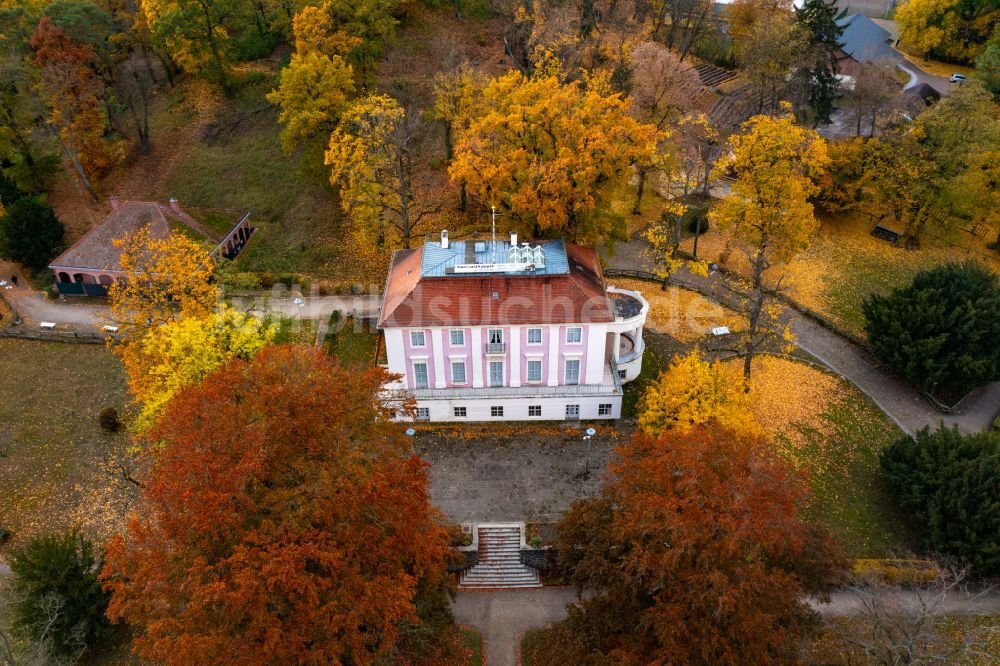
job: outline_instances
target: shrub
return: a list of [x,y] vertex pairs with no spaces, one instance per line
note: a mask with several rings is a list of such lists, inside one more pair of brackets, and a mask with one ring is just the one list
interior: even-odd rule
[[928,550],[955,556],[974,567],[982,575],[1000,574],[1000,436],[994,433],[961,434],[956,428],[947,428],[942,425],[937,431],[921,430],[915,438],[904,437],[883,451],[881,464],[886,476],[887,484]]
[[99,413],[99,423],[101,428],[105,431],[111,433],[117,432],[121,427],[121,421],[117,410],[113,407],[107,407]]
[[102,561],[89,541],[74,531],[62,536],[46,536],[34,539],[21,549],[14,552],[11,563],[13,590],[13,629],[33,641],[46,644],[56,655],[76,657],[108,635],[109,625],[105,612],[110,598],[97,581]]
[[947,390],[964,390],[1000,378],[1000,283],[994,273],[980,264],[970,261],[963,264],[948,264],[917,274],[910,286],[894,290],[889,296],[872,295],[865,302],[863,308],[866,319],[866,332],[877,356],[892,369],[926,391]]
[[709,221],[707,215],[708,209],[705,207],[692,208],[685,212],[684,217],[685,224],[688,231],[693,234],[701,234],[709,231]]
[[939,577],[939,569],[937,564],[930,560],[894,559],[860,559],[855,561],[852,570],[853,576],[863,584],[884,583],[892,585],[924,585],[934,583]]
[[0,253],[34,271],[42,270],[62,247],[64,228],[51,207],[32,197],[22,197],[6,207],[6,215],[0,219]]
[[992,431],[1000,433],[1000,416],[999,414],[993,422],[992,427]]

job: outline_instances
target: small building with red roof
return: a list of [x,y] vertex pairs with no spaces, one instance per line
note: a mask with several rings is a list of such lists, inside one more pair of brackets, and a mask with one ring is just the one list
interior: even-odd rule
[[143,201],[120,201],[113,197],[109,215],[72,246],[52,261],[49,266],[54,276],[59,294],[104,297],[108,288],[122,273],[120,260],[121,250],[114,242],[147,226],[152,238],[165,238],[172,233],[181,233],[197,240],[205,246],[207,256],[234,259],[249,240],[255,229],[250,223],[249,212],[205,210],[196,213],[198,218],[192,216],[173,199],[167,204]]

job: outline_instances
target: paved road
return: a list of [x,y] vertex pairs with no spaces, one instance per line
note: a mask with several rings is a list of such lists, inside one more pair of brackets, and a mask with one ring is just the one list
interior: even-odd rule
[[897,63],[897,67],[909,75],[910,79],[904,87],[904,91],[912,88],[921,83],[927,83],[939,93],[946,96],[950,91],[953,84],[949,81],[949,77],[933,75],[923,70],[918,65],[905,58]]
[[519,662],[519,649],[521,637],[530,629],[542,627],[566,617],[566,605],[577,600],[576,591],[571,588],[543,588],[531,590],[511,590],[486,592],[460,591],[452,605],[457,621],[483,632],[487,661],[490,666],[517,666]]

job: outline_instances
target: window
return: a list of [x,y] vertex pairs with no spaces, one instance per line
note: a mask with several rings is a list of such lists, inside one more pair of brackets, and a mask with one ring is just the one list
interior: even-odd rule
[[542,410],[541,405],[530,405],[528,408],[528,417],[540,417],[542,414]]
[[428,387],[428,368],[426,362],[417,362],[413,364],[414,380],[415,388],[421,389]]
[[412,347],[425,347],[425,331],[410,331],[410,342]]
[[505,349],[503,341],[503,329],[488,329],[487,343],[487,353],[495,354],[504,353]]
[[573,405],[566,405],[566,418],[579,418],[579,407],[578,403]]
[[452,370],[452,381],[456,384],[462,384],[466,383],[466,365],[464,361],[459,361],[455,362],[452,362],[451,366]]
[[542,343],[542,328],[529,328],[527,332],[527,343],[533,345]]
[[580,383],[580,359],[573,359],[571,360],[567,360],[565,364],[565,379],[564,383],[567,385],[576,385]]
[[453,414],[454,412],[454,417],[459,418],[465,418],[467,415],[467,407],[454,407]]
[[491,417],[503,417],[504,413],[504,409],[503,406],[491,406]]
[[416,416],[417,420],[422,421],[429,421],[430,417],[429,412],[429,408],[425,407],[418,407],[416,411]]
[[625,370],[618,370],[618,376],[620,380],[625,380],[627,375],[627,371]]
[[598,409],[598,416],[607,416],[611,415],[612,408],[612,404],[599,404]]
[[572,327],[567,329],[566,338],[566,343],[578,343],[582,342],[582,328],[578,327]]
[[453,346],[464,346],[464,330],[450,330],[450,344]]
[[527,382],[542,382],[542,360],[527,360]]
[[503,362],[491,361],[489,365],[490,387],[500,387],[504,386],[504,366]]

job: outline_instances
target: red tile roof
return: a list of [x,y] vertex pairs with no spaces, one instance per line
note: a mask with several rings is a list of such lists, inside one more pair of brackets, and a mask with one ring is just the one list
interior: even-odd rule
[[609,322],[614,320],[613,311],[606,292],[599,260],[594,249],[566,244],[566,251],[570,269],[566,275],[455,275],[440,277],[420,277],[423,248],[397,251],[392,258],[383,298],[379,327],[478,325],[508,325]]

